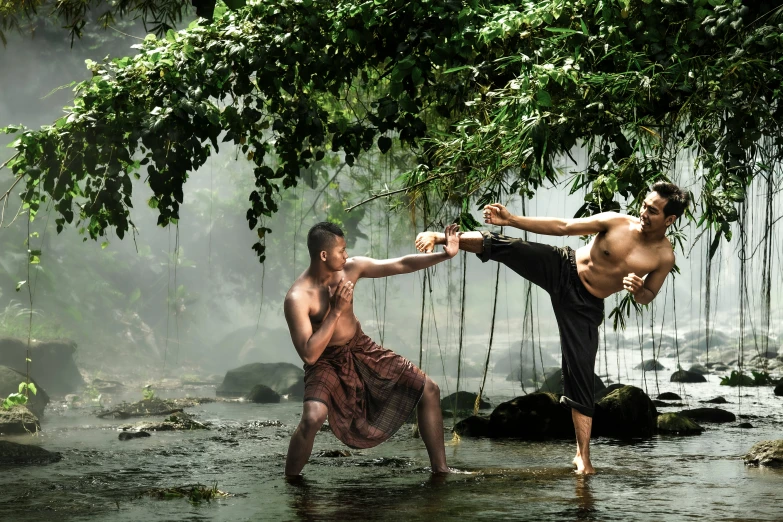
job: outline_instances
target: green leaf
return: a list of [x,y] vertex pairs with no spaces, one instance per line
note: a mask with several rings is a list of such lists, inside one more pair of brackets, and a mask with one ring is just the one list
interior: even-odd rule
[[539,90],[536,96],[536,101],[537,99],[538,104],[544,107],[550,107],[552,103],[551,98],[548,92],[544,90]]
[[18,292],[21,290],[22,286],[26,284],[28,282],[25,280],[23,281],[21,281],[17,282],[15,289],[16,292]]

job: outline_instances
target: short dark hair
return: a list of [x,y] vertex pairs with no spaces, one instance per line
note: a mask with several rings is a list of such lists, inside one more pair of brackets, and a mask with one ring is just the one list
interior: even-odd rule
[[311,259],[318,258],[321,251],[325,250],[331,246],[335,240],[335,237],[344,237],[344,234],[340,227],[331,222],[320,222],[315,225],[309,230],[307,238],[307,246]]
[[678,219],[690,205],[690,194],[673,183],[659,181],[652,185],[651,191],[657,192],[660,197],[667,199],[667,202],[663,209],[665,218],[674,214]]

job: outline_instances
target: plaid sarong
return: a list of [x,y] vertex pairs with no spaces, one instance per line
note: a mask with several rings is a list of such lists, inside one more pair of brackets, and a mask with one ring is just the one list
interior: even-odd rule
[[327,405],[330,428],[336,437],[351,448],[370,448],[383,442],[393,435],[408,418],[422,396],[426,378],[423,372],[406,359],[378,345],[362,332],[360,325],[353,338],[343,346],[328,346],[314,365],[305,365],[305,388],[304,401],[315,400]]

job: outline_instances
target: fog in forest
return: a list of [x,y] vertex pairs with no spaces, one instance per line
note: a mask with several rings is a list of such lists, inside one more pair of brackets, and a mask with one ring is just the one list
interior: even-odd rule
[[[139,232],[120,241],[113,233],[97,242],[85,238],[72,226],[57,235],[51,209],[42,209],[30,225],[16,195],[9,201],[0,235],[0,335],[40,339],[66,337],[77,342],[76,360],[86,377],[126,377],[154,383],[165,378],[202,379],[250,362],[300,362],[291,343],[282,312],[282,299],[292,282],[307,266],[306,234],[310,226],[328,218],[344,224],[351,254],[385,258],[414,253],[413,239],[423,228],[422,216],[400,200],[377,199],[347,214],[344,209],[391,185],[412,159],[395,147],[392,158],[369,154],[350,169],[335,156],[304,176],[298,187],[279,194],[280,212],[268,220],[267,259],[262,266],[250,246],[258,239],[244,219],[253,182],[252,168],[239,151],[226,144],[187,183],[179,224],[165,229],[156,226],[157,212],[146,204],[151,193],[142,180],[135,183],[133,220]],[[497,298],[488,388],[520,390],[511,366],[560,366],[557,330],[547,295],[535,287],[527,304],[527,283],[508,269],[463,254],[432,269],[432,288],[422,305],[423,272],[381,280],[364,280],[357,285],[355,311],[364,329],[375,340],[418,363],[422,348],[422,366],[429,374],[453,387],[458,369],[462,284],[462,263],[466,263],[462,377],[480,377],[488,350],[494,302]],[[735,223],[731,242],[722,244],[712,262],[707,285],[708,235],[693,223],[680,220],[685,252],[676,249],[679,274],[669,278],[655,301],[641,316],[630,315],[625,332],[615,333],[608,318],[596,368],[598,374],[614,376],[650,357],[674,335],[673,348],[689,361],[685,346],[710,324],[726,334],[723,348],[757,350],[753,335],[765,332],[763,279],[765,269],[771,273],[770,335],[775,339],[781,334],[781,241],[779,180],[774,187],[772,224],[764,223],[769,188],[759,179],[749,194],[743,229]],[[110,32],[75,42],[72,50],[67,32],[52,28],[33,37],[12,34],[0,57],[0,126],[21,123],[33,128],[53,122],[73,99],[70,87],[49,94],[53,89],[89,77],[83,60],[128,54],[134,38]],[[582,191],[570,195],[569,174],[559,186],[543,188],[524,205],[529,215],[571,217],[582,206]],[[699,195],[700,187],[692,181],[693,160],[683,156],[671,178]],[[585,243],[578,237],[535,237],[530,240],[577,248]],[[582,151],[573,151],[578,163],[563,158],[564,171],[578,171],[584,164]],[[41,249],[40,264],[28,265],[27,249]],[[0,172],[3,193],[14,182],[8,170]],[[520,197],[505,202],[515,214],[523,212]],[[764,234],[773,234],[772,251],[763,257]],[[10,157],[12,149],[0,147],[0,164]],[[606,299],[607,317],[617,301]],[[137,37],[144,32],[131,26],[125,29]],[[0,144],[7,145],[15,136],[0,136]],[[505,230],[511,236],[522,237],[522,230]],[[473,203],[473,216],[480,220],[480,212]],[[740,258],[744,250],[744,280]],[[700,208],[691,208],[698,221]]]

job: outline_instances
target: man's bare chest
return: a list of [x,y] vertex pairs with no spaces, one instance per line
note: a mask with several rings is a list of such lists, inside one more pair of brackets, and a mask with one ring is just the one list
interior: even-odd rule
[[621,234],[610,235],[606,235],[597,237],[591,250],[592,261],[595,266],[618,270],[625,273],[633,273],[643,276],[655,270],[660,263],[660,253],[658,248],[642,244],[632,238],[625,237]]

